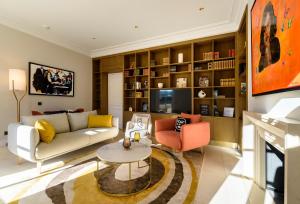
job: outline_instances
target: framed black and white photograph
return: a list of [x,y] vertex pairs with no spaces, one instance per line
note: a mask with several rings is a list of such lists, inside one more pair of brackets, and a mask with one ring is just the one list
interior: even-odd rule
[[57,96],[61,96],[74,97],[74,72],[72,71],[66,70],[45,65],[37,64],[38,63],[29,62],[29,95],[36,95]]

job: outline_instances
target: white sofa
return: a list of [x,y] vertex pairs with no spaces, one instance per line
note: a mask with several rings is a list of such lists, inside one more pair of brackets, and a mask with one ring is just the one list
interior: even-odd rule
[[[77,113],[64,113],[51,115],[29,116],[21,116],[21,123],[13,123],[8,126],[8,149],[17,156],[26,160],[37,163],[37,167],[39,172],[41,171],[41,166],[44,161],[93,144],[116,137],[119,133],[118,118],[113,117],[113,128],[88,128],[88,115],[93,114],[97,114],[96,111]],[[40,141],[39,133],[34,127],[35,122],[40,119],[45,119],[53,125],[56,131],[56,135],[53,141],[49,144]]]

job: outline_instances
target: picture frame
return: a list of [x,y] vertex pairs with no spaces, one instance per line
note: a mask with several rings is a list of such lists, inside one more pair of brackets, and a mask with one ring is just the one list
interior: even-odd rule
[[297,0],[288,0],[284,1],[276,0],[255,0],[251,10],[251,60],[252,64],[251,68],[252,74],[252,96],[256,96],[300,89],[300,62],[297,58],[300,53],[300,46],[296,37],[300,30],[300,21],[299,8],[291,5],[297,5]]
[[177,78],[176,83],[176,87],[179,88],[186,88],[187,86],[187,78]]
[[39,64],[33,62],[29,62],[29,76],[28,87],[29,87],[28,91],[29,95],[53,96],[75,97],[74,96],[75,74],[73,71],[63,69],[51,66]]
[[223,116],[226,117],[234,117],[234,107],[224,107]]

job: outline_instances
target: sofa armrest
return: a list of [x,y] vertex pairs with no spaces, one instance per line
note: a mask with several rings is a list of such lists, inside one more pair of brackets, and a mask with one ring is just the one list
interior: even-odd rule
[[182,151],[186,151],[204,146],[209,144],[210,138],[210,126],[209,122],[201,122],[199,123],[190,124],[184,125],[182,126],[180,135],[182,144]]
[[119,130],[119,118],[117,117],[113,117],[112,122],[112,126],[118,128]]
[[8,126],[8,147],[9,151],[22,158],[29,161],[34,162],[36,161],[35,153],[36,151],[36,147],[40,140],[39,134],[37,130],[34,127],[20,124],[21,123],[13,123]]
[[174,130],[175,130],[175,128],[176,118],[169,118],[167,119],[160,119],[155,121],[155,132],[163,131]]

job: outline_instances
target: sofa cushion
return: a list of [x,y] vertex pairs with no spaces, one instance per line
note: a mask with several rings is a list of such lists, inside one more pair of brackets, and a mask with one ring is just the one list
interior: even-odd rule
[[160,143],[174,149],[179,150],[181,149],[181,146],[180,133],[175,131],[160,131],[155,133],[156,140]]
[[109,139],[116,137],[118,134],[119,130],[117,127],[113,127],[111,128],[89,128],[76,131],[77,132],[84,135],[88,135],[90,139],[89,143],[92,144],[93,144]]
[[95,110],[93,111],[78,113],[68,113],[68,118],[71,130],[72,131],[74,131],[87,128],[88,126],[88,116],[91,115],[97,115],[97,111]]
[[83,134],[81,132],[75,131],[76,132],[72,132],[57,134],[54,140],[49,144],[42,142],[37,145],[36,152],[35,157],[36,155],[36,159],[40,160],[41,159],[45,159],[59,155],[79,149],[85,146],[89,145],[89,135]]
[[55,136],[56,135],[55,130],[55,129],[52,124],[47,121],[48,120],[46,120],[44,119],[36,121],[34,128],[38,130],[40,137],[41,140],[46,143],[51,143]]
[[102,127],[111,128],[112,126],[112,117],[113,119],[112,115],[89,115],[88,120],[88,128],[95,128]]
[[56,133],[61,133],[68,132],[70,131],[68,119],[66,113],[60,113],[62,114],[45,115],[27,116],[22,116],[21,119],[21,123],[23,123],[25,125],[34,126],[36,121],[39,120],[44,119],[51,123],[54,126]]

